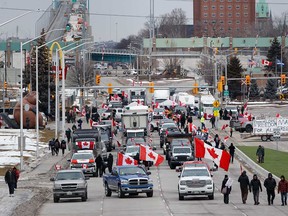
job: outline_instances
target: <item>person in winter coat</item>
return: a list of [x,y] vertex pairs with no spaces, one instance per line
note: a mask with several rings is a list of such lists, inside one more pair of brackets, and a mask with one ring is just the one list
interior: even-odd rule
[[220,135],[216,134],[214,140],[216,149],[217,148],[219,148],[220,140],[219,136]]
[[66,148],[66,142],[67,141],[63,140],[62,139],[60,147],[62,151],[62,156],[64,156]]
[[246,171],[243,171],[241,175],[239,176],[238,181],[240,183],[241,195],[243,204],[246,204],[246,202],[248,194],[248,188],[251,193],[251,188],[248,176],[247,177]]
[[231,185],[227,185],[228,179],[229,179],[227,174],[226,176],[225,174],[223,181],[222,180],[221,192],[223,193],[224,197],[224,203],[227,204],[229,203],[229,195],[232,189]]
[[83,123],[82,119],[78,119],[77,124],[78,122],[78,129],[82,129],[82,123]]
[[259,145],[258,149],[257,147],[256,155],[258,158],[258,163],[264,163],[264,147],[260,145]]
[[232,164],[234,161],[235,147],[232,142],[229,147],[228,146],[230,156],[232,157],[230,159]]
[[185,128],[186,118],[184,113],[182,113],[181,116],[180,121],[181,125],[181,129],[184,129]]
[[110,152],[109,154],[108,159],[108,164],[107,164],[109,172],[111,173],[112,172],[113,160],[113,156]]
[[254,173],[253,178],[250,183],[251,189],[253,193],[254,205],[258,205],[260,204],[259,199],[259,194],[260,190],[262,193],[262,188],[261,183],[256,174],[255,175]]
[[281,178],[281,179],[278,184],[278,194],[281,193],[281,196],[282,206],[287,205],[287,199],[288,185],[288,181],[284,179],[286,178],[282,175]]
[[67,142],[70,143],[71,137],[71,130],[69,127],[65,132],[65,134],[67,138]]
[[5,177],[5,183],[8,184],[9,192],[9,196],[11,197],[15,196],[14,195],[15,184],[17,180],[15,171],[13,171],[12,167],[6,172]]
[[215,122],[216,120],[214,115],[213,115],[210,120],[211,124],[211,127],[214,128],[215,128]]
[[268,205],[273,205],[273,203],[275,196],[276,181],[273,177],[271,173],[269,173],[268,176],[269,177],[265,179],[264,183],[265,189],[266,187],[267,195]]
[[55,141],[55,152],[57,157],[59,152],[60,147],[60,143],[58,139],[58,137]]
[[13,167],[13,172],[15,172],[16,177],[16,181],[14,187],[16,190],[17,188],[17,183],[20,176],[20,171],[15,167]]
[[55,138],[54,138],[50,140],[49,143],[49,150],[51,150],[51,153],[53,157],[55,153]]
[[101,178],[102,176],[102,170],[103,160],[101,156],[101,154],[99,154],[96,159],[95,161],[96,163],[96,177],[98,177],[98,174]]
[[200,120],[201,124],[201,129],[205,129],[205,119],[203,115]]

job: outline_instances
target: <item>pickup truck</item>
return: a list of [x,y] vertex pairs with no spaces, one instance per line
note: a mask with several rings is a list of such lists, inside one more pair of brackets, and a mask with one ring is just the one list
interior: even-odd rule
[[111,174],[103,174],[103,185],[105,189],[105,195],[110,198],[112,191],[118,193],[118,198],[123,198],[126,194],[133,195],[137,195],[140,193],[146,193],[147,197],[153,197],[153,180],[148,176],[152,173],[146,172],[144,168],[140,166],[133,166],[128,165],[126,166],[117,166],[113,168]]
[[172,149],[170,159],[169,157],[168,163],[171,169],[175,169],[176,167],[177,166],[182,165],[184,162],[189,161],[193,161],[194,159],[194,155],[192,151],[191,146],[174,146]]

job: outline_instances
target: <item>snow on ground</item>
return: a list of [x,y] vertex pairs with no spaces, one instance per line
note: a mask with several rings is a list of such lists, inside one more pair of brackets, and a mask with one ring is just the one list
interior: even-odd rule
[[[20,151],[18,148],[18,138],[20,134],[20,130],[16,129],[0,129],[0,167],[11,166],[16,165],[20,163]],[[24,136],[26,137],[25,142],[25,146],[23,150],[23,156],[31,159],[35,156],[37,147],[36,140],[36,134],[35,130],[24,130]],[[45,148],[49,147],[45,143],[39,142],[39,152],[42,152]]]

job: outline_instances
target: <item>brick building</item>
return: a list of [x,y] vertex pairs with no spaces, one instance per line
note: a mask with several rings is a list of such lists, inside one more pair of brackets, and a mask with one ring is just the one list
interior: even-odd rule
[[194,0],[193,4],[194,24],[194,35],[200,37],[242,37],[255,36],[255,0]]

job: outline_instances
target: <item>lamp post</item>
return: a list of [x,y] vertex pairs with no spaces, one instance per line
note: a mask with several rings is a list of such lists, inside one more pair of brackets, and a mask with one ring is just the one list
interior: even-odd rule
[[[46,43],[41,45],[42,46],[36,46],[36,156],[38,159],[39,153],[39,88],[39,76],[38,53],[39,49],[47,45],[48,44],[53,42],[61,38],[63,36],[59,37]],[[50,73],[49,69],[48,68],[48,73]],[[50,85],[49,81],[48,84],[49,85]],[[31,86],[31,83],[30,84]]]
[[24,167],[23,166],[23,140],[24,137],[23,128],[24,130],[23,125],[23,57],[23,46],[39,38],[48,33],[55,31],[61,31],[66,29],[54,29],[38,36],[23,43],[22,41],[20,44],[20,80],[21,78],[20,85],[20,89],[21,87],[20,94],[20,168],[22,171]]

